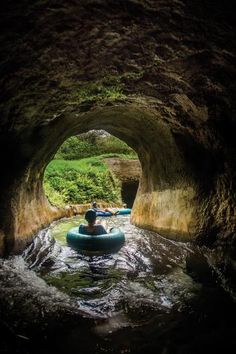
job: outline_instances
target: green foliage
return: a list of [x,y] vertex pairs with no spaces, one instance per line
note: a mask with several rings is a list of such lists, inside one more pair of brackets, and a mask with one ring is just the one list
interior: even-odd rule
[[125,143],[121,140],[113,136],[108,136],[104,138],[104,137],[97,138],[97,145],[99,146],[101,154],[112,153],[123,154],[132,155],[136,155],[135,151],[131,148]]
[[92,82],[94,83],[89,83],[85,86],[79,88],[77,92],[74,93],[73,97],[66,103],[70,105],[81,104],[86,102],[101,101],[112,101],[118,99],[124,99],[127,97],[122,93],[123,86],[121,83],[117,83],[114,85],[107,85],[107,83],[103,82]]
[[118,154],[122,154],[127,155],[133,157],[137,157],[137,155],[132,148],[131,148],[124,142],[116,137],[112,136],[101,137],[91,132],[80,136],[74,136],[66,140],[60,148],[56,154],[55,159],[76,160],[82,159],[87,157],[96,156],[109,153]]
[[56,205],[61,205],[69,203],[74,204],[90,203],[93,199],[111,202],[121,202],[121,188],[120,183],[107,168],[101,157],[94,157],[92,158],[84,159],[77,161],[52,160],[45,172],[44,185],[47,197],[49,198],[50,202]]
[[[136,71],[125,72],[121,74],[111,75],[104,76],[103,78],[95,82],[87,82],[74,88],[73,92],[68,99],[67,104],[70,105],[77,105],[89,103],[109,101],[121,100],[125,101],[127,98],[127,93],[125,89],[127,82],[133,81],[134,82],[139,80],[143,78],[144,72],[143,70],[134,70]],[[71,85],[66,79],[61,83],[62,87],[67,87]]]
[[63,196],[61,193],[54,189],[48,180],[44,182],[44,189],[47,196],[52,204],[58,206],[63,206],[65,204]]
[[137,157],[136,153],[124,142],[113,136],[107,136],[103,137],[98,135],[93,131],[79,136],[74,136],[68,139],[61,147],[57,153],[54,160],[47,166],[44,178],[44,186],[46,194],[52,204],[60,206],[67,204],[75,204],[90,203],[93,199],[111,202],[121,202],[121,189],[120,182],[112,174],[108,169],[104,161],[105,157],[115,157],[132,159]]
[[57,159],[61,159],[74,160],[90,156],[96,155],[97,153],[96,146],[95,146],[90,142],[77,136],[73,136],[66,140],[66,141],[60,148],[57,153],[55,157]]

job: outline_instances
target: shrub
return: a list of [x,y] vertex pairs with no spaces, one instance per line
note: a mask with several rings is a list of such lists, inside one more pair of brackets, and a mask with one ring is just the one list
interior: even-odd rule
[[86,157],[97,155],[97,147],[88,141],[84,139],[82,139],[77,136],[73,136],[68,139],[65,142],[60,148],[55,156],[55,159],[76,160]]
[[[73,164],[69,161],[52,160],[45,172],[44,185],[46,194],[52,204],[58,205],[67,204],[65,203],[76,204],[89,203],[95,199],[110,202],[121,202],[121,188],[119,180],[109,171],[103,161],[97,158],[97,160],[97,164],[92,164],[94,168],[88,167],[90,159],[86,159],[78,161],[73,161]],[[96,162],[93,157],[92,159],[92,163]]]
[[99,147],[101,153],[104,154],[110,153],[125,154],[129,155],[132,154],[136,154],[133,149],[129,147],[126,143],[119,139],[113,136],[108,136],[106,137],[100,137],[97,139],[97,143]]

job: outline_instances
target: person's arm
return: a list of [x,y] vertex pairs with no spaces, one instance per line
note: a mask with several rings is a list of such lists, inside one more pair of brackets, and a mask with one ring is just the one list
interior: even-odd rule
[[107,232],[105,228],[101,225],[101,226],[103,230],[103,234],[107,234]]
[[101,225],[97,225],[97,227],[98,235],[107,234],[107,232],[105,228],[100,224]]

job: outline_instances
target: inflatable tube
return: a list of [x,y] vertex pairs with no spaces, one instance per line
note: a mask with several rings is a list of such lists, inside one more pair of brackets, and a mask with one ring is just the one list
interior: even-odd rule
[[[131,213],[131,209],[127,208],[125,209],[119,209],[117,214],[114,215],[126,215],[127,215]],[[111,212],[97,211],[96,214],[98,216],[108,217],[113,215]]]
[[78,231],[80,227],[73,227],[67,234],[67,241],[68,245],[77,250],[88,251],[106,251],[119,249],[123,244],[125,240],[124,233],[118,228],[113,228],[110,233],[106,234],[93,236],[89,235],[80,234]]

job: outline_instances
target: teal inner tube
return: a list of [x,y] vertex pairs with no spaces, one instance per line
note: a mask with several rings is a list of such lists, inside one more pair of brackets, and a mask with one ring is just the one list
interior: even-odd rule
[[[131,213],[131,209],[129,208],[122,208],[124,209],[119,209],[117,214],[114,215],[117,215],[127,215]],[[99,211],[97,211],[96,214],[97,216],[108,217],[113,215],[111,212]]]
[[124,244],[125,238],[124,232],[122,232],[120,228],[113,228],[110,232],[106,234],[93,236],[89,235],[80,234],[78,231],[80,227],[71,228],[67,234],[67,242],[69,246],[76,250],[91,251],[110,251],[119,249]]

